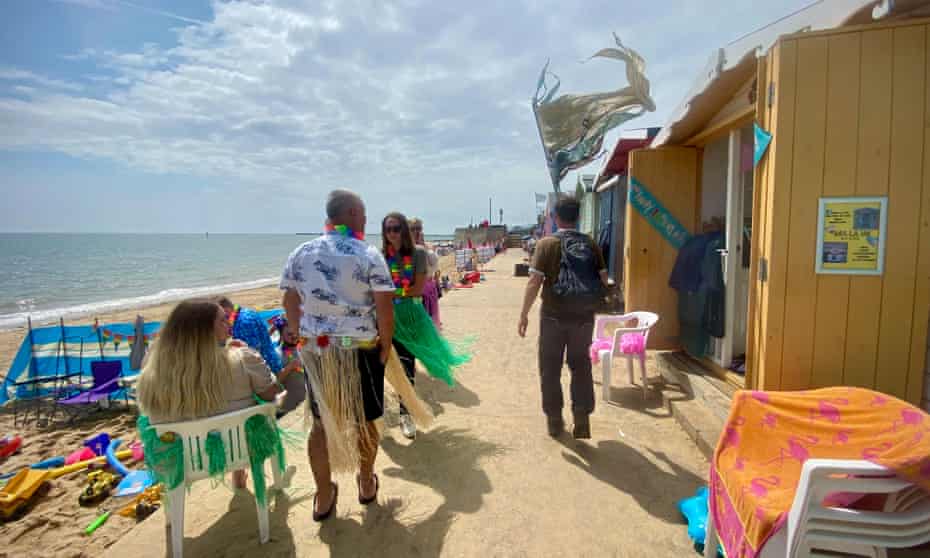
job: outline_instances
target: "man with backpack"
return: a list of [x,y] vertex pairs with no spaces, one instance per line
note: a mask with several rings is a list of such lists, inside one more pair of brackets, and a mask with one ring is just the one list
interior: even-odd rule
[[577,439],[590,439],[589,415],[593,412],[595,403],[591,361],[588,353],[593,331],[594,315],[603,305],[606,293],[607,273],[603,255],[591,237],[576,230],[580,209],[580,203],[572,197],[562,197],[555,205],[555,218],[558,230],[554,235],[539,240],[535,248],[518,328],[519,335],[525,338],[529,311],[542,287],[542,301],[538,356],[540,372],[543,410],[547,417],[548,434],[555,438],[564,431],[561,373],[564,357],[571,371],[570,389],[574,419],[573,437]]

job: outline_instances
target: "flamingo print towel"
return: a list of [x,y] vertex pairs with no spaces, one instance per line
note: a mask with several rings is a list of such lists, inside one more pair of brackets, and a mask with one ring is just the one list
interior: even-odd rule
[[864,459],[887,468],[930,492],[930,415],[907,403],[890,396],[859,388],[835,387],[801,392],[738,391],[734,396],[730,414],[717,445],[710,473],[710,510],[728,558],[755,557],[765,543],[786,520],[796,492],[803,462],[809,458]]

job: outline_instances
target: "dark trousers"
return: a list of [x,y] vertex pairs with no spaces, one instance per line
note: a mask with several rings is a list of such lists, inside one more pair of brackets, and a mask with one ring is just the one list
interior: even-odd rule
[[[404,369],[406,375],[411,385],[415,385],[416,365],[416,361],[415,357],[403,344],[396,340],[393,340],[393,345],[398,354],[399,359]],[[400,414],[407,414],[407,410],[402,403],[400,406]]]
[[593,317],[571,318],[556,318],[543,315],[540,322],[539,359],[543,411],[549,417],[560,417],[564,403],[561,382],[562,361],[567,361],[571,373],[570,390],[572,405],[572,410],[575,415],[588,415],[594,411],[595,399],[591,364],[589,353],[593,330]]

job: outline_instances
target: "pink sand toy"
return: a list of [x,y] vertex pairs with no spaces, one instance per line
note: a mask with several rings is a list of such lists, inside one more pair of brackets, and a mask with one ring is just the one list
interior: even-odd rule
[[96,454],[90,447],[84,447],[79,450],[73,452],[66,457],[65,462],[66,466],[81,462],[90,460],[98,456]]
[[134,442],[130,444],[130,448],[132,452],[133,461],[140,462],[144,460],[144,450],[142,444],[138,442]]

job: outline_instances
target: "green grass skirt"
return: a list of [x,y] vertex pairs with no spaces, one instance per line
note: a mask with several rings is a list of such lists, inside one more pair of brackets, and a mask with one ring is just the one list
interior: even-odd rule
[[443,337],[437,330],[432,320],[419,300],[406,298],[402,299],[394,305],[394,339],[398,341],[418,359],[422,362],[430,375],[441,380],[450,386],[454,385],[453,369],[470,361],[472,356],[469,351],[470,340],[458,343],[451,342]]

